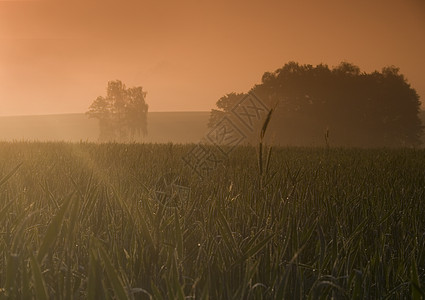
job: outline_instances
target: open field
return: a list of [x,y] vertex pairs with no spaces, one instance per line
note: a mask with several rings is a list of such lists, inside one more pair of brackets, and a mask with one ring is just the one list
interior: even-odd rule
[[[269,168],[260,176],[256,151],[250,147],[237,148],[226,162],[201,180],[180,160],[194,145],[26,143],[0,143],[0,279],[1,295],[16,298],[55,298],[124,299],[133,297],[139,299],[182,299],[186,297],[200,299],[301,299],[330,299],[420,298],[425,286],[425,151],[412,149],[380,150],[301,148],[274,148],[271,154]],[[176,179],[175,185],[167,185],[166,179]]]

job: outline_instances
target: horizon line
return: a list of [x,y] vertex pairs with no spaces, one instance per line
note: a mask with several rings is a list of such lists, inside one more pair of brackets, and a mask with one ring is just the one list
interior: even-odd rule
[[[6,115],[0,114],[0,117],[22,117],[41,116],[46,116],[65,115],[70,115],[85,114],[85,112],[71,112],[67,113],[60,113],[32,114],[16,114]],[[209,112],[212,110],[195,110],[191,111],[187,110],[176,110],[174,111],[148,111],[148,113],[200,113]]]

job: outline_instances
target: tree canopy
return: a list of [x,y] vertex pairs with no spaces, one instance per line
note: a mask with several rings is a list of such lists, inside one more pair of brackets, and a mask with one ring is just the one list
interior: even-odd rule
[[106,97],[100,96],[96,98],[90,106],[87,112],[90,118],[95,118],[99,120],[100,133],[99,138],[101,141],[116,140],[132,140],[141,138],[147,135],[147,120],[148,104],[145,102],[146,94],[142,87],[127,88],[121,81],[117,80],[108,82],[106,93]]
[[[420,144],[423,127],[418,115],[420,108],[419,96],[396,67],[392,66],[383,68],[381,72],[376,71],[371,73],[361,72],[360,68],[352,64],[345,62],[334,68],[330,69],[327,65],[321,64],[316,66],[299,64],[294,62],[290,62],[274,72],[264,72],[261,83],[254,86],[251,90],[255,94],[270,107],[276,107],[270,126],[274,142],[284,145],[323,145],[325,132],[329,132],[329,139],[332,145],[370,147],[416,146]],[[210,128],[246,94],[229,93],[217,101],[217,109],[212,110],[209,124]]]

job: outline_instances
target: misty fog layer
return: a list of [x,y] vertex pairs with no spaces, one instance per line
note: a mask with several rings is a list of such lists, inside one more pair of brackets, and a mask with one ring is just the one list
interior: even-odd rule
[[[52,141],[64,141],[77,142],[82,141],[99,142],[99,128],[98,121],[94,119],[89,119],[87,115],[83,114],[66,114],[64,115],[28,116],[4,117],[0,117],[0,141],[25,140]],[[144,142],[163,143],[171,142],[178,143],[198,143],[207,130],[207,124],[210,112],[148,112],[148,135],[143,140]]]

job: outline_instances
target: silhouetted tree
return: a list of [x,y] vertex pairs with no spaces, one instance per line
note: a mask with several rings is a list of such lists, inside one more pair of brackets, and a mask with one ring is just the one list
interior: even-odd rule
[[145,101],[146,94],[141,87],[135,87],[127,90],[127,103],[125,107],[124,113],[126,117],[126,126],[129,130],[130,137],[132,138],[136,136],[143,136],[147,135],[147,116],[148,106]]
[[[420,144],[423,127],[418,116],[420,104],[419,97],[396,67],[384,67],[381,72],[362,73],[358,66],[345,62],[332,69],[322,64],[316,66],[308,65],[300,65],[294,62],[289,62],[281,68],[272,73],[268,72],[264,73],[261,84],[255,85],[251,90],[272,108],[277,103],[276,109],[270,124],[270,131],[274,132],[275,142],[290,145],[324,145],[324,133],[329,129],[329,140],[332,145],[355,146],[415,146]],[[232,93],[221,98],[217,103],[217,109],[212,111],[209,125],[213,126],[224,113],[230,111],[233,106],[243,95]]]
[[235,93],[231,93],[222,97],[218,100],[216,104],[218,109],[212,109],[209,121],[208,126],[211,127],[215,124],[220,121],[222,117],[224,117],[225,113],[231,110],[246,94],[242,93],[239,94]]
[[96,118],[99,120],[100,134],[99,139],[103,141],[118,139],[125,140],[140,138],[147,135],[147,118],[148,106],[145,101],[146,92],[140,87],[127,88],[121,81],[117,80],[108,82],[106,97],[99,96],[90,106],[87,114],[92,118]]
[[111,104],[109,100],[101,96],[98,96],[95,101],[91,104],[87,113],[90,118],[95,118],[99,120],[99,127],[100,131],[99,138],[102,141],[112,140],[115,138],[114,133],[114,127],[111,108]]

